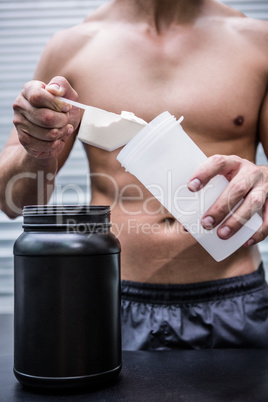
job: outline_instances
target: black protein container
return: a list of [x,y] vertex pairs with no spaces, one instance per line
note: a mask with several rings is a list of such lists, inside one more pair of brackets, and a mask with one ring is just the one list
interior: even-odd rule
[[14,372],[16,377],[23,385],[46,388],[65,388],[108,383],[117,376],[121,368],[120,286],[120,243],[110,231],[110,207],[104,206],[26,206],[23,211],[24,220],[23,225],[24,231],[16,241],[14,247],[15,304],[14,309]]

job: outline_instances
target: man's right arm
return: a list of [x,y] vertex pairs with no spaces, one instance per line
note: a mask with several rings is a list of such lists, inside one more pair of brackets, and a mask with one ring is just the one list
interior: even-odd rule
[[56,174],[67,158],[72,147],[75,137],[75,132],[80,120],[80,110],[71,107],[58,99],[57,96],[64,96],[70,99],[76,100],[78,96],[64,77],[54,77],[48,85],[40,81],[32,81],[26,84],[14,104],[14,123],[15,127],[0,156],[0,207],[11,219],[19,215],[24,205],[35,204],[43,204],[47,203],[54,187],[54,180]]

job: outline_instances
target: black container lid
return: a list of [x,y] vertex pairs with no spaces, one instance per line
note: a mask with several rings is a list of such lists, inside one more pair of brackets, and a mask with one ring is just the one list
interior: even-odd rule
[[110,206],[84,205],[32,205],[28,206],[25,206],[23,210],[23,227],[45,226],[64,226],[69,225],[73,226],[85,223],[95,225],[99,225],[110,226]]

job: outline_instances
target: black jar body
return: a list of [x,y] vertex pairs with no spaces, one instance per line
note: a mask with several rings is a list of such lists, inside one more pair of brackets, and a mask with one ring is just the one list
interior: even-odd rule
[[42,207],[24,207],[24,232],[16,241],[14,247],[14,278],[15,282],[14,297],[14,374],[23,385],[50,388],[60,388],[92,385],[109,381],[117,376],[121,368],[120,284],[120,243],[110,231],[109,207],[82,207],[74,210],[70,207]]

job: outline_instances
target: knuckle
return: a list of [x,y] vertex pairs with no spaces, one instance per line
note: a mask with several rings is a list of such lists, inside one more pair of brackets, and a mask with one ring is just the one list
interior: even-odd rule
[[23,93],[24,92],[28,91],[29,88],[33,85],[33,81],[29,81],[25,83],[24,84],[22,88]]
[[66,86],[70,85],[68,81],[65,77],[58,75],[56,76],[54,76],[52,80],[52,81],[58,83],[61,87],[61,85]]
[[50,130],[47,134],[47,139],[49,140],[53,140],[57,138],[58,136],[58,129],[54,129]]
[[255,210],[260,210],[263,206],[264,202],[264,198],[262,192],[258,191],[259,192],[255,191],[256,192],[251,192],[250,198],[251,204],[251,205],[254,209]]
[[232,184],[232,193],[239,197],[242,196],[243,196],[247,193],[248,189],[248,185],[247,184],[246,179],[242,179]]
[[[243,159],[237,155],[232,154],[232,155],[229,156],[229,158],[237,164],[241,164],[243,161]],[[244,161],[247,161],[248,162],[245,158]]]
[[76,91],[72,87],[70,83],[65,77],[57,75],[58,76],[52,77],[54,78],[50,81],[56,83],[61,87],[65,89],[65,91],[67,91],[71,90],[72,98],[74,100],[78,99],[78,95]]
[[55,124],[55,114],[52,110],[46,109],[45,109],[42,114],[42,121],[45,126],[49,127],[53,127]]
[[266,194],[266,198],[268,198],[268,177],[265,177],[265,175],[263,171],[261,170],[259,171],[258,182],[259,186],[264,190],[262,191]]
[[33,84],[37,81],[33,79],[31,80],[30,80],[25,83],[24,83],[23,87],[28,88],[28,87],[33,85]]
[[220,168],[221,168],[225,166],[226,158],[224,155],[217,154],[211,157],[213,158],[213,163],[219,167]]
[[54,128],[48,132],[46,138],[50,141],[54,141],[61,137],[62,135],[62,130],[60,129]]
[[[55,75],[51,81],[56,83],[60,86],[66,88],[71,88],[71,86],[68,80],[63,76],[57,75],[56,77]],[[75,93],[74,89],[73,92]]]
[[251,164],[250,175],[253,175],[251,176],[258,178],[256,179],[261,180],[263,176],[262,172],[257,165],[253,164]]
[[21,116],[21,115],[16,113],[13,118],[13,124],[17,127],[21,124],[23,120]]
[[31,105],[35,107],[36,107],[40,106],[42,102],[42,98],[43,96],[41,92],[39,91],[31,91],[33,92],[29,93],[28,100]]
[[13,110],[16,112],[20,110],[21,108],[20,96],[18,96],[15,100],[13,104]]

